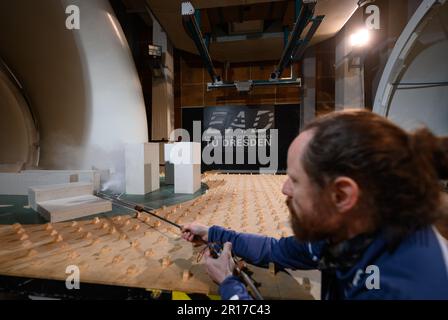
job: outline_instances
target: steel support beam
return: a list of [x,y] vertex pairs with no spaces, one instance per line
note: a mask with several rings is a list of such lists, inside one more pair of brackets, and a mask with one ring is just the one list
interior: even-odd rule
[[285,49],[288,43],[289,31],[289,30],[287,26],[286,25],[283,29],[284,45],[284,47]]
[[281,79],[275,82],[267,80],[257,80],[239,81],[223,83],[208,83],[207,86],[208,91],[215,89],[228,88],[235,88],[239,91],[250,91],[253,87],[274,86],[301,86],[301,78],[293,78],[291,79]]
[[301,59],[304,53],[307,46],[311,40],[318,28],[322,22],[325,16],[323,14],[312,19],[312,24],[306,35],[302,41],[301,41],[300,45],[296,47],[292,55],[294,57],[293,60],[297,61]]
[[297,47],[302,43],[298,41],[303,31],[313,16],[316,1],[308,1],[310,2],[303,3],[300,7],[300,12],[299,12],[292,32],[288,42],[282,54],[279,62],[275,70],[271,75],[271,81],[274,80],[275,81],[279,79],[284,69],[286,68],[293,58],[293,52],[297,51]]
[[214,84],[222,82],[221,77],[217,73],[215,69],[206,44],[204,41],[201,31],[195,17],[195,10],[192,4],[188,2],[182,2],[181,6],[182,18],[184,27],[191,38],[192,38],[209,74]]

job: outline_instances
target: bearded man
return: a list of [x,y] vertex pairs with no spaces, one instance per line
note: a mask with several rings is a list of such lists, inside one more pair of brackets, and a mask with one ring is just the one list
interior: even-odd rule
[[[219,291],[223,299],[250,299],[247,289],[237,276],[233,276],[234,266],[230,251],[252,264],[266,267],[272,262],[280,269],[319,269],[322,274],[321,299],[448,299],[448,253],[446,241],[435,226],[443,216],[447,217],[447,206],[442,204],[443,194],[440,180],[448,180],[448,139],[435,137],[428,129],[420,129],[411,135],[386,119],[367,111],[347,111],[333,113],[320,118],[309,124],[290,146],[288,153],[287,179],[282,190],[286,197],[294,236],[277,239],[260,235],[240,233],[217,226],[208,227],[194,222],[183,227],[183,238],[194,243],[198,237],[205,241],[225,244],[219,259],[206,255],[206,268],[211,278],[219,284]],[[373,287],[365,284],[370,274],[366,269],[372,265],[379,273],[379,284]]]

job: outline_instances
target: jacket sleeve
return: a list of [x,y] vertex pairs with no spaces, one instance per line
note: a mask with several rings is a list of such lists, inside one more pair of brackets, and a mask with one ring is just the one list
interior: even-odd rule
[[219,292],[221,299],[226,300],[252,300],[252,298],[249,294],[245,286],[238,277],[234,276],[229,276],[219,285]]
[[272,261],[278,269],[290,268],[291,269],[316,269],[318,265],[324,242],[299,242],[294,236],[277,239],[260,235],[244,233],[240,233],[217,226],[209,228],[208,241],[221,244],[227,242],[231,242],[233,252],[247,262],[258,266],[267,267]]

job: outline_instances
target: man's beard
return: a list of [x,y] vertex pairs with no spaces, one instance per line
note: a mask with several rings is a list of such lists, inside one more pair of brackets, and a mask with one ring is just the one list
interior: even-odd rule
[[[292,199],[288,197],[286,203],[290,212],[290,222],[294,235],[298,240],[303,241],[316,241],[325,239],[330,235],[319,230],[319,225],[312,221],[310,221],[310,213],[308,213],[308,217],[304,219],[304,215],[303,212],[297,212],[294,208],[292,203]],[[313,202],[313,211],[312,216],[324,218],[323,212],[318,211],[324,211],[320,208],[317,208]]]

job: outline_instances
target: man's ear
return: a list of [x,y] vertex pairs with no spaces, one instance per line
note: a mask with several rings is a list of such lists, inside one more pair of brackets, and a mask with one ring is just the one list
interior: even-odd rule
[[346,212],[350,210],[355,207],[358,202],[360,194],[360,190],[358,184],[352,179],[348,177],[338,177],[333,181],[332,186],[332,193],[331,198],[336,209],[340,212]]

